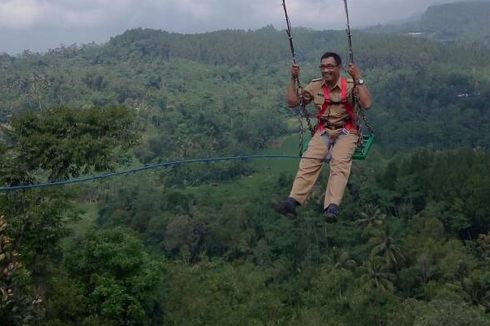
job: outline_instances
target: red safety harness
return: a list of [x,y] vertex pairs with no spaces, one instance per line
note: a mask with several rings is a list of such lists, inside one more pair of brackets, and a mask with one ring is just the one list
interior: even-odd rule
[[325,132],[325,124],[321,123],[321,119],[331,104],[343,104],[346,110],[349,117],[345,122],[342,127],[349,131],[353,130],[357,130],[355,115],[353,106],[348,102],[348,95],[347,78],[341,76],[341,101],[337,102],[335,101],[331,101],[330,92],[329,88],[325,85],[323,85],[324,102],[322,108],[319,112],[317,116],[317,120],[318,122],[315,129],[321,133]]

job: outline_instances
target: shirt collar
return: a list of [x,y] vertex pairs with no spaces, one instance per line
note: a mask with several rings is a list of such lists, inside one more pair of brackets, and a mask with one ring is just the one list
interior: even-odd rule
[[[339,76],[339,77],[336,84],[331,88],[329,88],[329,90],[333,90],[337,88],[341,89],[341,82],[342,76]],[[328,86],[323,79],[322,83],[323,85],[321,86],[325,86],[328,87]]]

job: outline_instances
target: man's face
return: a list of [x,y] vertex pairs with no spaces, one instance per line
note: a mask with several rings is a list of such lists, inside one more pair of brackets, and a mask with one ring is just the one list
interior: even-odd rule
[[326,83],[331,84],[336,83],[340,75],[341,70],[341,66],[338,65],[333,57],[329,57],[321,60],[320,67],[321,72],[323,78]]

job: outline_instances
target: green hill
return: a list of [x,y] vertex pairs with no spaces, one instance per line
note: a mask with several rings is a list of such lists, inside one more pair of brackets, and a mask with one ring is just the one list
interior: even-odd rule
[[[167,158],[190,154],[244,152],[263,148],[268,140],[288,132],[285,123],[289,114],[284,102],[284,96],[290,62],[286,32],[267,27],[256,31],[223,31],[193,35],[176,34],[153,30],[135,29],[114,37],[106,45],[59,48],[44,54],[27,53],[17,57],[4,55],[0,61],[0,112],[5,123],[13,113],[28,109],[40,109],[52,106],[76,106],[80,107],[122,105],[137,108],[145,121],[150,121],[145,138],[147,142],[137,151],[140,160],[146,162],[161,158],[165,154]],[[392,151],[421,146],[438,148],[471,147],[489,147],[490,135],[478,131],[490,129],[488,105],[490,66],[490,53],[476,48],[471,51],[465,46],[441,44],[427,40],[395,35],[372,35],[355,31],[354,44],[356,58],[364,71],[375,100],[375,109],[368,114],[375,126],[379,145]],[[302,83],[318,77],[317,62],[325,50],[339,51],[346,58],[347,46],[345,33],[341,31],[316,31],[297,29],[294,34],[299,61],[303,66]],[[189,131],[195,128],[203,132],[198,136]],[[219,135],[231,136],[224,142]]]
[[432,6],[428,8],[421,18],[415,21],[398,25],[377,26],[366,29],[370,32],[404,34],[416,37],[423,37],[447,43],[478,45],[486,47],[490,47],[490,2],[486,1],[466,1]]

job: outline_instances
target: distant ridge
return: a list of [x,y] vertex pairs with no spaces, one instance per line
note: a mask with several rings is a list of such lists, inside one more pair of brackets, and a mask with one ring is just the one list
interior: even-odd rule
[[459,43],[485,46],[490,48],[490,1],[469,1],[465,2],[459,2],[430,6],[420,18],[411,22],[400,24],[381,25],[368,28],[365,30],[372,33],[395,34],[403,34],[418,37],[423,37],[438,41],[449,43]]

